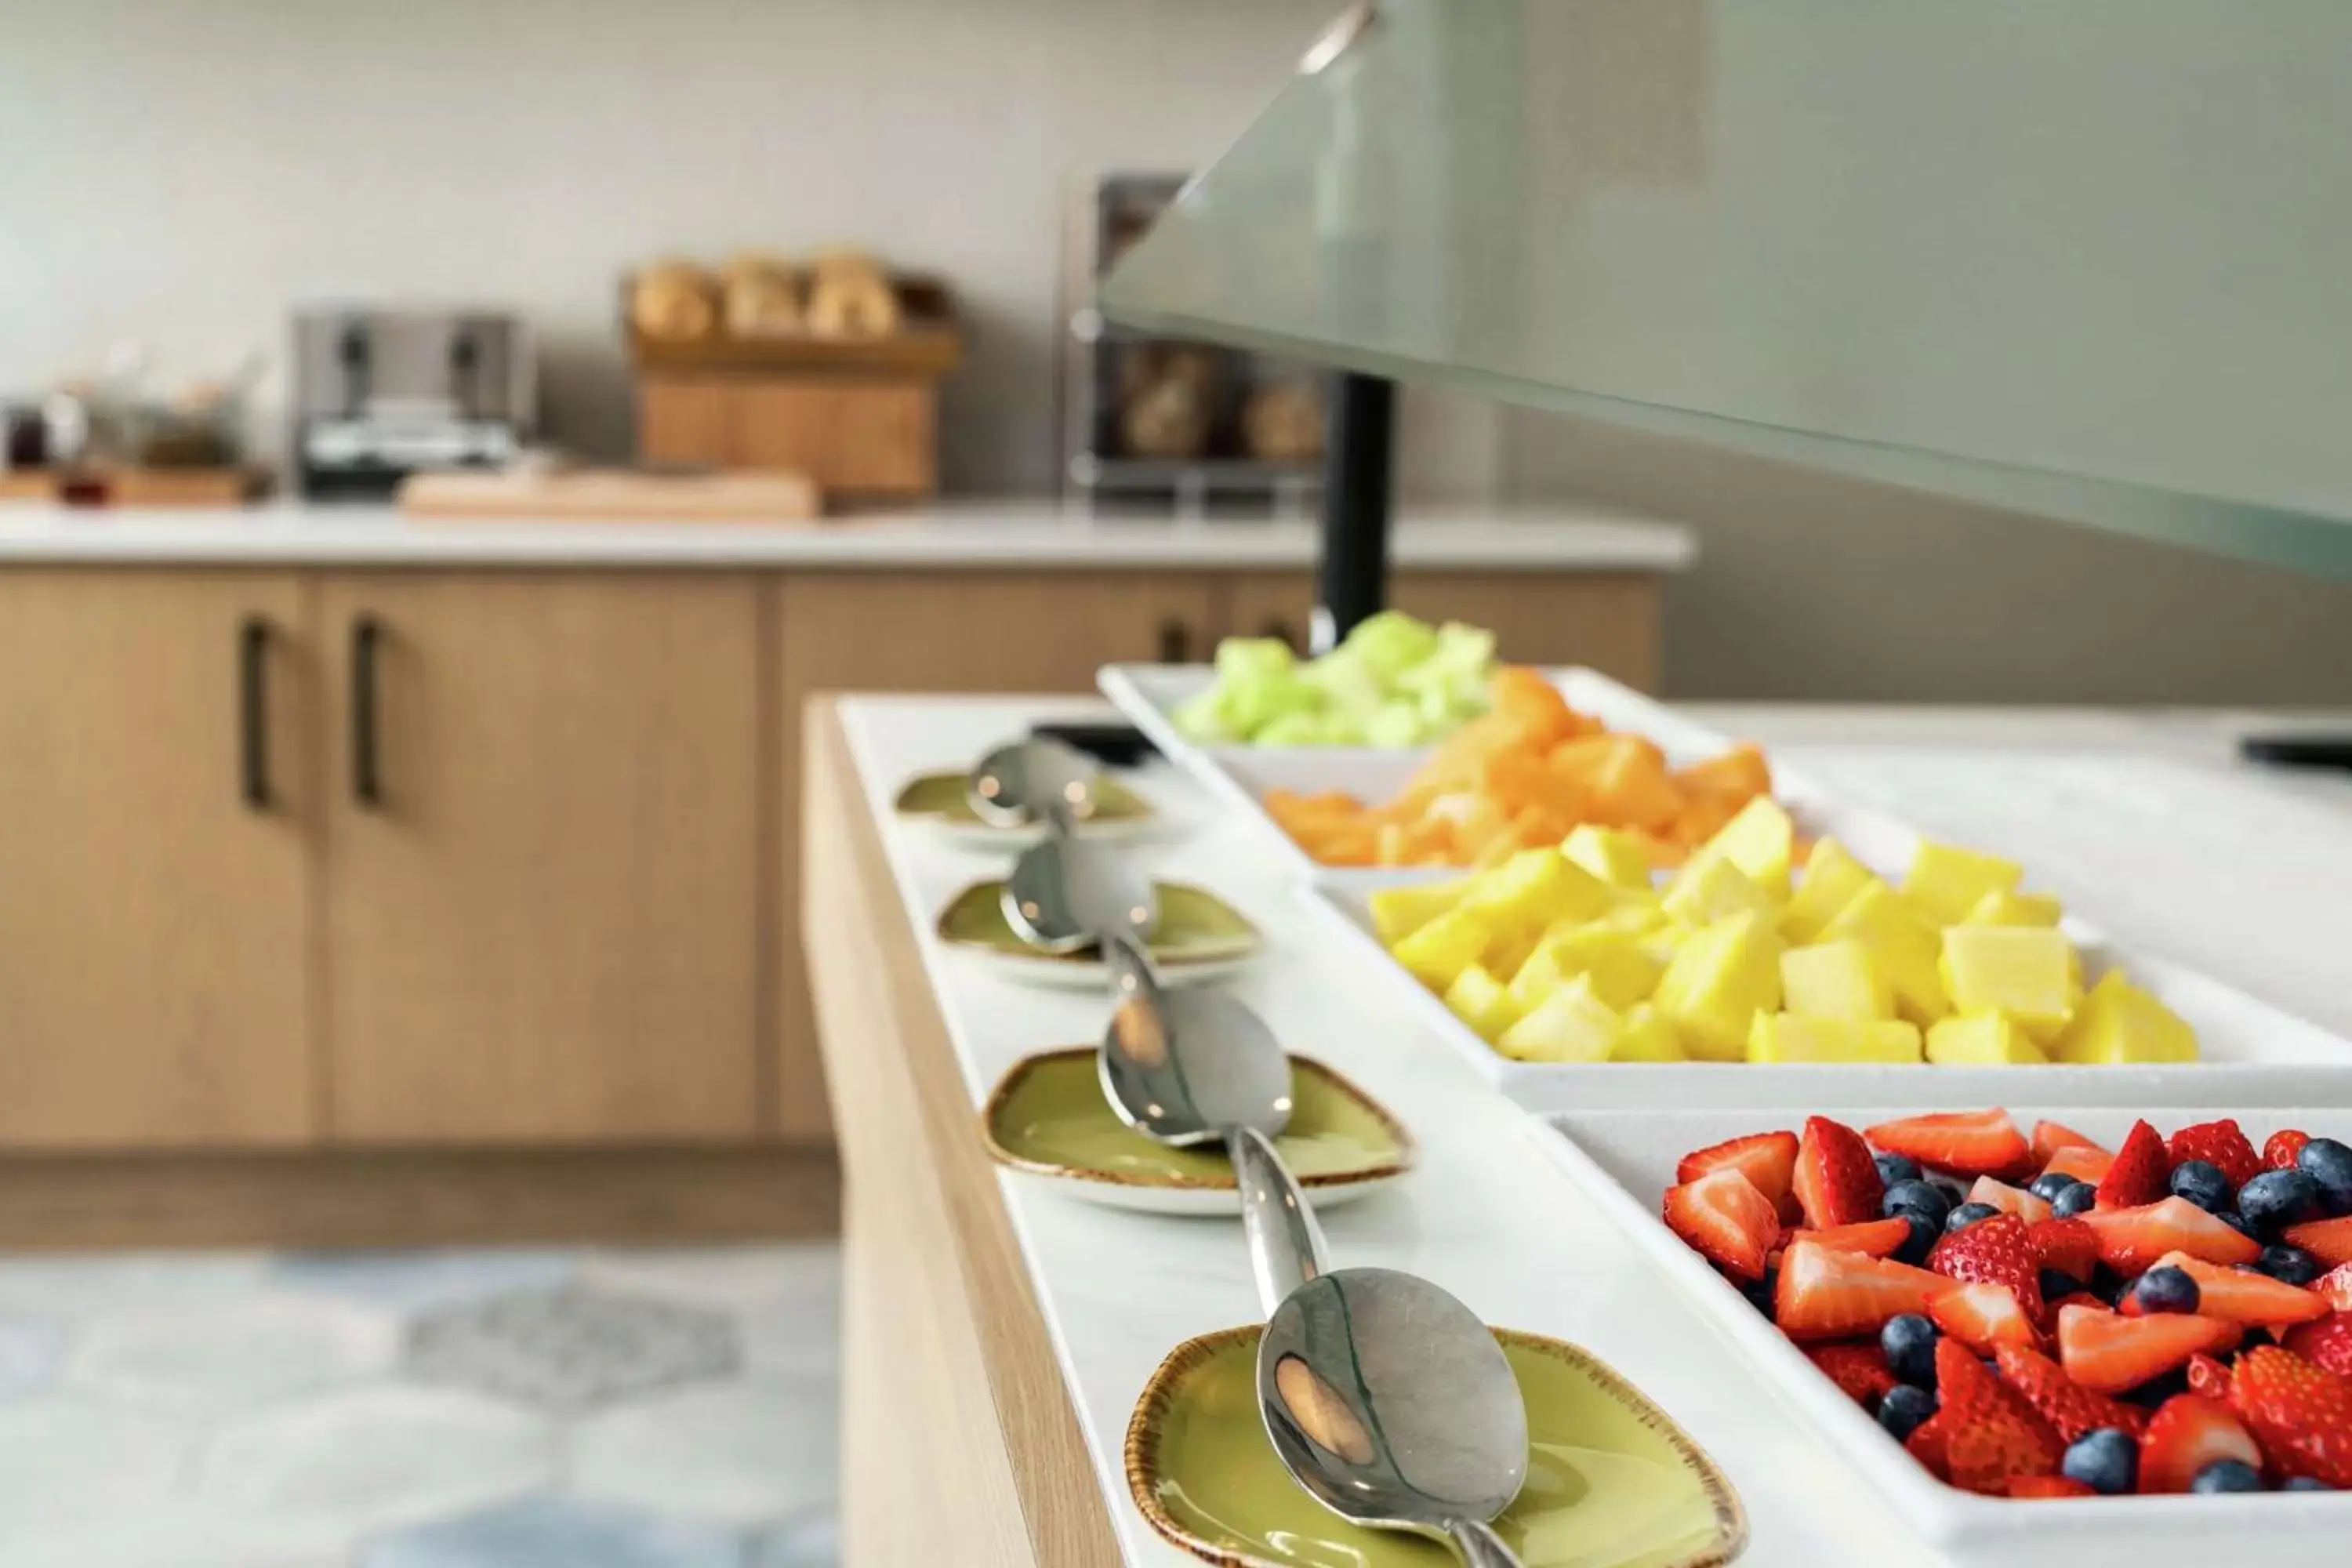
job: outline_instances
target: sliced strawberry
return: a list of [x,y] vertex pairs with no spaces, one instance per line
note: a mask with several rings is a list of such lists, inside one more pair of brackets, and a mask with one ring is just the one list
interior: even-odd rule
[[1795,1340],[1845,1339],[1875,1332],[1892,1317],[1906,1312],[1924,1312],[1930,1295],[1949,1286],[1943,1277],[1910,1266],[1799,1242],[1785,1253],[1776,1288],[1774,1318],[1784,1333]]
[[2005,1495],[2011,1482],[2021,1477],[2056,1473],[2065,1447],[2056,1431],[2025,1400],[1990,1373],[1972,1352],[1950,1337],[1938,1341],[1935,1354],[1940,1418],[1948,1424],[1942,1440],[1950,1484],[1992,1496]]
[[2175,1132],[2167,1146],[2168,1158],[2174,1166],[2191,1160],[2203,1161],[2220,1169],[2234,1189],[2263,1168],[2261,1158],[2235,1120],[2224,1119],[2183,1128]]
[[1737,1169],[1723,1168],[1702,1175],[1696,1181],[1670,1188],[1664,1196],[1663,1212],[1666,1226],[1691,1247],[1737,1278],[1759,1280],[1766,1272],[1768,1255],[1780,1233],[1780,1220],[1774,1204]]
[[2116,1156],[2103,1150],[2071,1147],[2057,1151],[2044,1166],[2044,1173],[2061,1173],[2096,1186],[2105,1176],[2113,1165]]
[[2266,1169],[2282,1170],[2295,1168],[2301,1150],[2311,1141],[2309,1133],[2295,1130],[2283,1130],[2273,1133],[2264,1145],[2262,1152],[2263,1163]]
[[2352,1311],[2352,1261],[2334,1267],[2310,1288],[2334,1310],[2339,1311]]
[[1926,1468],[1941,1480],[1950,1481],[1947,1438],[1950,1426],[1939,1409],[1913,1431],[1904,1443],[1906,1449]]
[[1927,1258],[1929,1270],[1964,1283],[1987,1283],[2009,1287],[2022,1310],[2035,1321],[2042,1320],[2045,1306],[2039,1285],[2040,1256],[2022,1220],[2006,1214],[1990,1216],[1938,1240]]
[[1817,1115],[1806,1121],[1791,1184],[1808,1226],[1821,1230],[1879,1218],[1885,1185],[1867,1146],[1851,1128]]
[[2263,1451],[2228,1403],[2221,1399],[2189,1392],[2168,1399],[2149,1421],[2142,1443],[2137,1489],[2143,1493],[2186,1493],[2198,1472],[2216,1460],[2237,1459],[2260,1471],[2263,1464]]
[[1910,1225],[1900,1215],[1818,1230],[1800,1228],[1782,1233],[1782,1247],[1807,1240],[1832,1249],[1860,1253],[1872,1258],[1888,1258],[1909,1239]]
[[2099,1495],[2089,1485],[2063,1475],[2028,1475],[2015,1478],[2010,1481],[2006,1496],[2014,1500],[2050,1499],[2092,1497]]
[[2341,1217],[2310,1222],[2291,1226],[2284,1233],[2285,1241],[2310,1253],[2326,1268],[2333,1269],[2352,1262],[2352,1215]]
[[2222,1399],[2227,1398],[2231,1376],[2230,1368],[2213,1356],[2203,1352],[2199,1352],[2190,1356],[2186,1365],[2186,1374],[2190,1392]]
[[2085,1290],[2078,1290],[2045,1303],[2048,1314],[2053,1317],[2058,1311],[2070,1305],[2086,1305],[2103,1310],[2109,1310],[2107,1302],[2096,1295]]
[[1998,1345],[2039,1346],[2042,1338],[2033,1321],[2021,1307],[2013,1291],[2007,1285],[1985,1284],[1952,1285],[1929,1299],[1928,1316],[1948,1334],[1982,1353],[1990,1353]]
[[1676,1167],[1675,1183],[1689,1184],[1716,1170],[1727,1167],[1739,1170],[1758,1190],[1778,1205],[1788,1195],[1800,1145],[1794,1133],[1781,1131],[1738,1137],[1685,1155]]
[[1877,1399],[1895,1386],[1897,1381],[1888,1369],[1882,1351],[1874,1342],[1822,1343],[1803,1347],[1803,1352],[1818,1368],[1851,1397],[1867,1408],[1874,1408]]
[[2176,1267],[2189,1275],[2200,1287],[2199,1314],[2244,1325],[2275,1328],[2314,1321],[2327,1314],[2327,1303],[2310,1289],[2288,1284],[2255,1271],[2214,1266],[2180,1251],[2160,1258],[2154,1267]]
[[1964,1201],[1984,1204],[2032,1224],[2052,1217],[2052,1206],[2048,1202],[2028,1191],[2010,1185],[1988,1175],[1978,1177]]
[[2090,1431],[2112,1426],[2137,1437],[2147,1423],[2147,1412],[2084,1388],[2074,1382],[2060,1365],[2037,1350],[2023,1345],[2005,1344],[1994,1349],[2000,1376],[2070,1444]]
[[2324,1318],[2297,1326],[2287,1331],[2281,1342],[2284,1348],[2339,1376],[2352,1378],[2352,1312],[2335,1311]]
[[2169,1252],[2184,1252],[2205,1261],[2228,1265],[2253,1261],[2261,1253],[2260,1244],[2181,1197],[2168,1197],[2158,1202],[2127,1208],[2095,1208],[2079,1216],[2098,1234],[2101,1259],[2121,1275],[2135,1278]]
[[2135,1121],[2105,1174],[2096,1184],[2096,1204],[2099,1208],[2128,1208],[2156,1202],[2168,1195],[2169,1162],[2163,1140],[2145,1120]]
[[2069,1376],[2084,1387],[2104,1394],[2122,1393],[2182,1364],[2195,1352],[2214,1351],[2236,1331],[2232,1325],[2193,1314],[2168,1314],[2135,1318],[2074,1304],[2059,1312],[2057,1333],[2061,1363]]
[[2099,1260],[2098,1233],[2079,1217],[2046,1219],[2029,1226],[2028,1235],[2042,1265],[2081,1281],[2090,1281]]
[[2050,1159],[2063,1150],[2085,1149],[2105,1153],[2105,1148],[2095,1141],[2053,1120],[2046,1119],[2036,1122],[2029,1146],[2038,1167],[2047,1170]]
[[1905,1155],[1924,1165],[1966,1175],[2008,1174],[2028,1163],[2032,1149],[2006,1111],[1996,1109],[1979,1112],[1931,1113],[1879,1124],[1865,1130],[1869,1142],[1882,1151]]
[[2264,1345],[2244,1352],[2233,1368],[2230,1403],[2257,1439],[2278,1475],[2309,1477],[2337,1489],[2352,1489],[2352,1380],[2329,1372],[2284,1349]]

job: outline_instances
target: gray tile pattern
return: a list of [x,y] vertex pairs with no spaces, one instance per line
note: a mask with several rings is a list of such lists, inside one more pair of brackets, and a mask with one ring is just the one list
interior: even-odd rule
[[730,1316],[712,1310],[570,1287],[553,1290],[520,1292],[423,1314],[411,1326],[404,1357],[405,1374],[417,1382],[477,1390],[553,1412],[584,1412],[649,1394],[727,1376],[742,1363],[737,1325]]

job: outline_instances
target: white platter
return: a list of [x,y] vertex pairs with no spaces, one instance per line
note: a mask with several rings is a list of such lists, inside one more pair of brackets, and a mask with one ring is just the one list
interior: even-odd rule
[[[948,949],[959,961],[1013,981],[1052,990],[1096,992],[1108,995],[1111,981],[1110,967],[1099,958],[1021,954],[961,944],[949,944]],[[1173,988],[1223,981],[1258,960],[1263,945],[1231,955],[1196,959],[1160,966],[1157,974],[1161,984]]]
[[[1871,1489],[1902,1513],[1925,1540],[1959,1563],[2017,1568],[2083,1568],[2084,1564],[2128,1563],[2134,1568],[2211,1568],[2212,1563],[2306,1558],[2316,1542],[2342,1542],[2352,1530],[2352,1493],[2265,1493],[2256,1495],[2013,1500],[1983,1498],[1944,1485],[1920,1467],[1738,1292],[1656,1218],[1662,1195],[1682,1154],[1746,1133],[1801,1125],[1801,1112],[1709,1110],[1642,1112],[1586,1111],[1529,1121],[1530,1134],[1577,1186],[1615,1222],[1790,1411],[1812,1425]],[[2048,1113],[2113,1148],[2136,1117],[2145,1114],[2167,1135],[2185,1121],[2234,1114],[2258,1145],[2278,1126],[2352,1140],[2352,1110],[2298,1111],[2210,1104],[2194,1108],[2100,1108],[2043,1100],[2008,1104],[2021,1129]],[[1845,1107],[1838,1117],[1858,1127],[1907,1114],[1916,1105]]]

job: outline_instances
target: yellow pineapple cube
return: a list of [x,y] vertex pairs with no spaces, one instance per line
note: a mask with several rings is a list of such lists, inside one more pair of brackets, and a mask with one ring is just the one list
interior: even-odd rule
[[1591,824],[1579,825],[1563,842],[1560,852],[1571,862],[1612,887],[1646,891],[1652,887],[1651,862],[1641,843],[1629,834]]
[[1876,879],[1835,839],[1825,837],[1815,843],[1795,892],[1781,916],[1781,929],[1790,941],[1802,942],[1813,941],[1832,919]]
[[2038,1042],[2053,1038],[2072,1016],[2080,996],[2069,941],[2054,928],[1956,924],[1944,931],[1939,970],[1954,1008],[1964,1014],[2002,1012]]
[[1926,1052],[1928,1062],[1942,1066],[2046,1065],[2050,1058],[2013,1019],[1998,1012],[1949,1017],[1937,1021],[1927,1033]]
[[1518,925],[1539,929],[1563,918],[1589,919],[1606,910],[1611,901],[1609,886],[1568,858],[1556,847],[1521,850],[1494,868],[1474,878],[1459,906],[1480,913],[1498,927]]
[[1928,1026],[1953,1010],[1937,966],[1939,946],[1937,931],[1886,884],[1874,879],[1821,930],[1820,942],[1856,941],[1869,952],[1874,966],[1892,985],[1898,1013],[1916,1025]]
[[1785,1012],[1813,1017],[1868,1019],[1892,1019],[1896,1016],[1892,984],[1881,973],[1864,943],[1850,939],[1787,950],[1780,958]]
[[1597,1062],[1608,1059],[1622,1031],[1620,1016],[1594,994],[1588,976],[1579,975],[1555,990],[1538,1005],[1505,1031],[1495,1043],[1499,1052],[1520,1061]]
[[1742,1059],[1752,1015],[1778,1010],[1781,997],[1780,957],[1783,945],[1767,911],[1753,910],[1726,918],[1692,934],[1678,945],[1653,996],[1658,1012],[1675,1026],[1685,1051],[1698,1058],[1727,1061]]
[[2132,984],[2119,970],[2110,970],[2082,1001],[2070,1026],[2051,1044],[2049,1055],[2058,1062],[2089,1065],[2194,1061],[2200,1053],[2194,1033],[2188,1024],[2150,994]]
[[1940,926],[1960,922],[1989,891],[2013,891],[2022,880],[2023,869],[2013,862],[1930,840],[1921,840],[1902,886],[1905,896]]
[[1579,974],[1590,975],[1595,993],[1613,1008],[1624,1008],[1650,997],[1664,967],[1664,960],[1650,952],[1637,937],[1590,925],[1554,930],[1546,935],[1510,984],[1513,1001],[1524,1010],[1534,1007],[1559,984]]
[[2055,927],[2063,916],[2060,900],[2053,896],[1999,889],[1988,891],[1969,910],[1961,924]]
[[1753,1016],[1746,1047],[1747,1060],[1756,1064],[1817,1063],[1918,1063],[1922,1058],[1921,1031],[1909,1022],[1891,1019],[1806,1016],[1794,1014],[1759,1012]]
[[1663,910],[1678,925],[1694,930],[1738,913],[1775,909],[1775,900],[1733,862],[1721,857],[1696,857],[1681,870],[1663,899]]
[[1446,1007],[1490,1045],[1521,1017],[1521,1010],[1513,1003],[1505,985],[1481,965],[1474,963],[1463,970],[1444,995]]
[[1614,931],[1638,937],[1656,931],[1669,923],[1661,897],[1654,892],[1618,891],[1609,910],[1589,921],[1554,923],[1552,932],[1572,925],[1575,929]]
[[1514,926],[1496,933],[1479,960],[1483,967],[1497,976],[1516,975],[1533,953],[1544,933],[1539,930]]
[[1430,989],[1443,995],[1465,969],[1480,962],[1493,937],[1492,928],[1477,911],[1457,907],[1429,921],[1391,950],[1397,961]]
[[1608,1059],[1616,1062],[1678,1062],[1687,1059],[1675,1029],[1650,1003],[1643,1002],[1627,1008],[1622,1015],[1620,1033]]
[[1692,857],[1695,861],[1714,858],[1727,860],[1778,903],[1789,898],[1795,835],[1794,825],[1784,808],[1767,795],[1752,798]]
[[1469,879],[1454,879],[1443,881],[1381,889],[1370,894],[1367,901],[1376,934],[1390,948],[1457,904],[1468,889]]

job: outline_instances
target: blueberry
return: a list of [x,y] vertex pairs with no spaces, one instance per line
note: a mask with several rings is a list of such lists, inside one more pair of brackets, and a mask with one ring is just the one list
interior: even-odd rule
[[1897,1212],[1910,1226],[1910,1235],[1894,1254],[1895,1260],[1916,1266],[1922,1266],[1941,1233],[1941,1223],[1920,1212],[1908,1209]]
[[2095,1205],[2096,1189],[2091,1183],[2077,1181],[2063,1190],[2052,1201],[2053,1216],[2061,1218],[2075,1217],[2092,1209]]
[[2047,1202],[2054,1202],[2058,1194],[2079,1179],[2064,1172],[2047,1172],[2034,1178],[2028,1188],[2031,1193]]
[[1957,1232],[2001,1212],[1991,1205],[1968,1201],[1951,1211],[1946,1221],[1945,1228],[1948,1233]]
[[1883,1428],[1899,1442],[1936,1412],[1937,1403],[1935,1395],[1926,1389],[1906,1384],[1888,1392],[1881,1398],[1875,1415]]
[[2319,1277],[2320,1268],[2316,1259],[2309,1253],[2300,1248],[2285,1245],[2272,1245],[2264,1247],[2257,1265],[2260,1271],[2290,1285],[2307,1286]]
[[2131,1291],[2144,1313],[2195,1313],[2200,1302],[2201,1292],[2195,1279],[2178,1267],[2161,1267],[2148,1269],[2139,1277]]
[[1888,1369],[1902,1383],[1926,1389],[1936,1387],[1935,1351],[1939,1333],[1930,1320],[1918,1313],[1905,1313],[1890,1319],[1881,1331],[1880,1343]]
[[1930,1173],[1923,1178],[1945,1195],[1948,1207],[1961,1203],[1965,1198],[1967,1189],[1963,1184],[1952,1178],[1940,1173]]
[[2201,1494],[2259,1491],[2263,1490],[2259,1472],[2242,1460],[2224,1458],[2212,1461],[2199,1470],[2190,1482],[2189,1491]]
[[2352,1214],[2352,1148],[2334,1139],[2319,1138],[2307,1142],[2297,1155],[2297,1169],[2313,1180],[2318,1189],[2321,1205],[2331,1217]]
[[1762,1279],[1739,1281],[1739,1289],[1748,1301],[1769,1319],[1775,1317],[1775,1290],[1777,1276],[1769,1272]]
[[2243,1215],[2233,1209],[2224,1208],[2215,1213],[2215,1216],[2241,1234],[2258,1242],[2264,1239]]
[[1921,1173],[1917,1163],[1906,1156],[1895,1153],[1880,1152],[1874,1157],[1883,1185],[1891,1186],[1901,1182],[1919,1180]]
[[1939,1230],[1948,1216],[1951,1205],[1941,1190],[1931,1184],[1916,1178],[1897,1182],[1887,1186],[1882,1200],[1882,1215],[1890,1215],[1906,1211],[1916,1212],[1927,1217]]
[[2335,1490],[2328,1484],[2315,1478],[2305,1476],[2297,1476],[2287,1479],[2281,1487],[2281,1491],[2315,1491],[2324,1492]]
[[2129,1435],[2115,1427],[2101,1427],[2086,1433],[2067,1447],[2061,1465],[2063,1475],[2107,1496],[2131,1493],[2136,1487],[2138,1445]]
[[2038,1284],[2044,1301],[2055,1301],[2084,1289],[2084,1284],[2070,1275],[2051,1268],[2043,1267],[2039,1270]]
[[2257,1231],[2273,1235],[2289,1226],[2319,1216],[2320,1190],[2317,1183],[2300,1170],[2267,1170],[2249,1179],[2238,1194],[2238,1209]]
[[2210,1212],[2219,1212],[2230,1206],[2231,1190],[2228,1179],[2219,1168],[2205,1161],[2189,1160],[2172,1169],[2169,1180],[2169,1192]]

